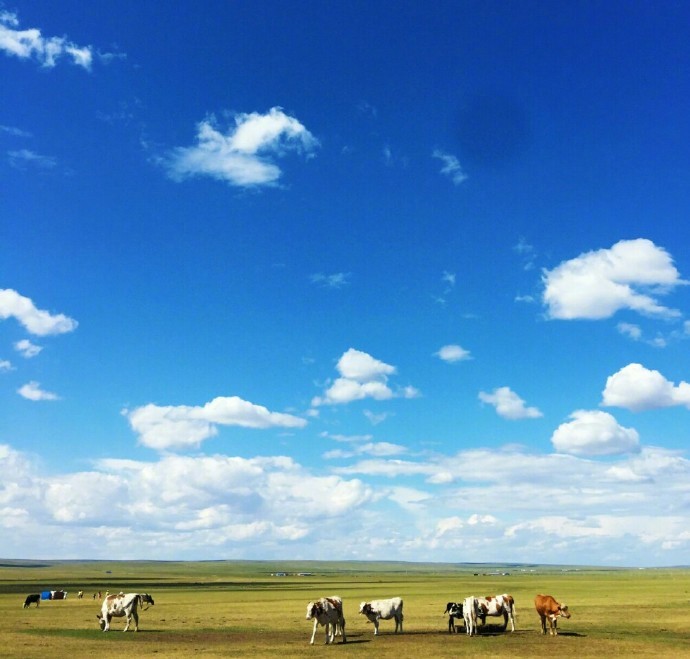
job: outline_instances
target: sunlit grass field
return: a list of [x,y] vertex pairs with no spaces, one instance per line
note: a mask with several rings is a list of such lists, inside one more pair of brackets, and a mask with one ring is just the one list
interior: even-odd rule
[[[334,656],[409,657],[493,656],[506,657],[597,657],[620,656],[690,657],[690,569],[618,570],[555,567],[385,563],[293,562],[34,562],[0,561],[0,657],[76,658],[122,651],[128,656],[189,657],[267,656],[300,657],[330,653]],[[517,632],[503,632],[498,622],[490,619],[477,637],[448,633],[444,605],[471,595],[511,593],[516,600]],[[114,619],[111,633],[101,633],[96,617],[101,604],[91,598],[96,591],[149,592],[156,604],[140,614],[140,632],[123,634],[124,619]],[[314,646],[309,646],[312,623],[304,619],[308,600],[334,594],[343,597],[348,643],[324,647],[323,627],[318,630]],[[373,637],[373,626],[358,614],[359,601],[400,595],[404,599],[404,634],[393,635],[394,621],[381,621],[381,636]],[[559,637],[542,636],[532,601],[536,593],[549,593],[570,607],[572,619],[559,621]],[[63,588],[70,593],[66,601],[42,601],[39,608],[22,609],[24,598],[30,593]],[[80,589],[86,593],[81,601],[75,597]],[[271,576],[284,571],[289,576]]]

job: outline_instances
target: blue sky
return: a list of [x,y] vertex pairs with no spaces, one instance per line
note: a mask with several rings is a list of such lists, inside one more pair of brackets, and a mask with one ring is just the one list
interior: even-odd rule
[[378,559],[661,565],[687,564],[690,540],[690,458],[687,451],[690,402],[690,229],[690,81],[686,28],[690,11],[683,3],[399,2],[189,2],[169,9],[155,2],[90,3],[38,1],[0,4],[0,526],[0,555],[9,558],[213,559],[217,558]]

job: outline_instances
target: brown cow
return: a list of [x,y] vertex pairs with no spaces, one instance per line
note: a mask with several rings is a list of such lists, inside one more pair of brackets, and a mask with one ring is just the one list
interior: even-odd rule
[[551,595],[546,595],[540,594],[535,597],[535,608],[541,620],[541,624],[542,634],[546,634],[546,620],[549,619],[550,635],[557,635],[557,620],[559,617],[570,618],[571,615],[568,609],[567,605],[558,603]]

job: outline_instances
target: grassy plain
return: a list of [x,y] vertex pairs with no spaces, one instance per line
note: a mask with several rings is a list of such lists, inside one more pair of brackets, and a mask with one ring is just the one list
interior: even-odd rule
[[[320,655],[385,658],[473,656],[521,657],[690,657],[690,569],[619,570],[547,567],[386,563],[292,562],[36,562],[0,561],[0,656],[30,658],[84,657],[116,652],[132,656],[181,657],[283,656],[300,657]],[[447,633],[447,619],[442,613],[448,600],[509,591],[516,599],[517,631],[503,633],[499,625],[488,623],[478,637]],[[96,617],[100,605],[91,596],[97,591],[150,592],[157,603],[140,615],[140,633],[122,633],[123,619],[115,619],[112,633],[100,633]],[[323,627],[318,630],[314,647],[308,646],[312,624],[304,619],[307,601],[331,593],[343,596],[348,643],[324,647]],[[392,621],[381,621],[381,636],[374,638],[373,629],[357,612],[360,600],[398,595],[404,597],[405,633],[394,636]],[[559,637],[542,636],[532,602],[538,592],[551,594],[570,605],[572,619],[560,621]],[[65,589],[70,593],[66,601],[43,601],[39,608],[21,609],[26,594],[48,589]],[[75,599],[78,590],[86,592],[83,600]],[[287,572],[289,576],[271,576],[276,572]]]

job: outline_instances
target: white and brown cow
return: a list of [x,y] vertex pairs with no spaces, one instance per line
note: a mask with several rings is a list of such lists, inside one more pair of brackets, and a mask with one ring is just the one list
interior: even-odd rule
[[489,596],[478,598],[478,617],[482,620],[482,625],[486,623],[486,616],[497,617],[503,616],[504,620],[504,625],[503,630],[507,629],[508,619],[511,623],[511,631],[515,632],[515,607],[514,598],[510,595],[506,593],[501,595]]
[[319,625],[325,626],[325,644],[333,643],[337,633],[342,634],[342,642],[346,643],[345,622],[343,612],[342,599],[338,596],[331,596],[329,597],[323,597],[315,601],[309,602],[307,606],[306,620],[314,620],[313,630],[310,642],[313,645],[316,632]]
[[535,598],[535,608],[541,620],[541,626],[542,634],[546,634],[546,622],[548,618],[550,629],[550,635],[558,635],[557,626],[557,620],[559,617],[570,618],[571,615],[566,604],[560,604],[550,595],[539,594]]
[[369,621],[374,624],[374,634],[378,636],[379,630],[379,620],[384,620],[395,619],[395,633],[403,631],[403,600],[399,596],[394,598],[379,600],[374,600],[367,602],[361,602],[360,606],[359,613],[365,615]]
[[466,634],[471,636],[477,634],[477,622],[479,606],[479,602],[478,598],[474,596],[466,597],[462,605],[464,622],[466,630]]
[[104,600],[101,609],[101,613],[96,616],[99,620],[100,628],[105,632],[109,631],[110,627],[110,623],[113,617],[126,617],[126,624],[123,631],[128,631],[132,618],[134,621],[135,627],[134,631],[138,631],[138,615],[137,608],[141,607],[145,604],[149,605],[154,605],[154,601],[152,597],[145,593],[130,593],[126,594],[122,593],[109,595]]

